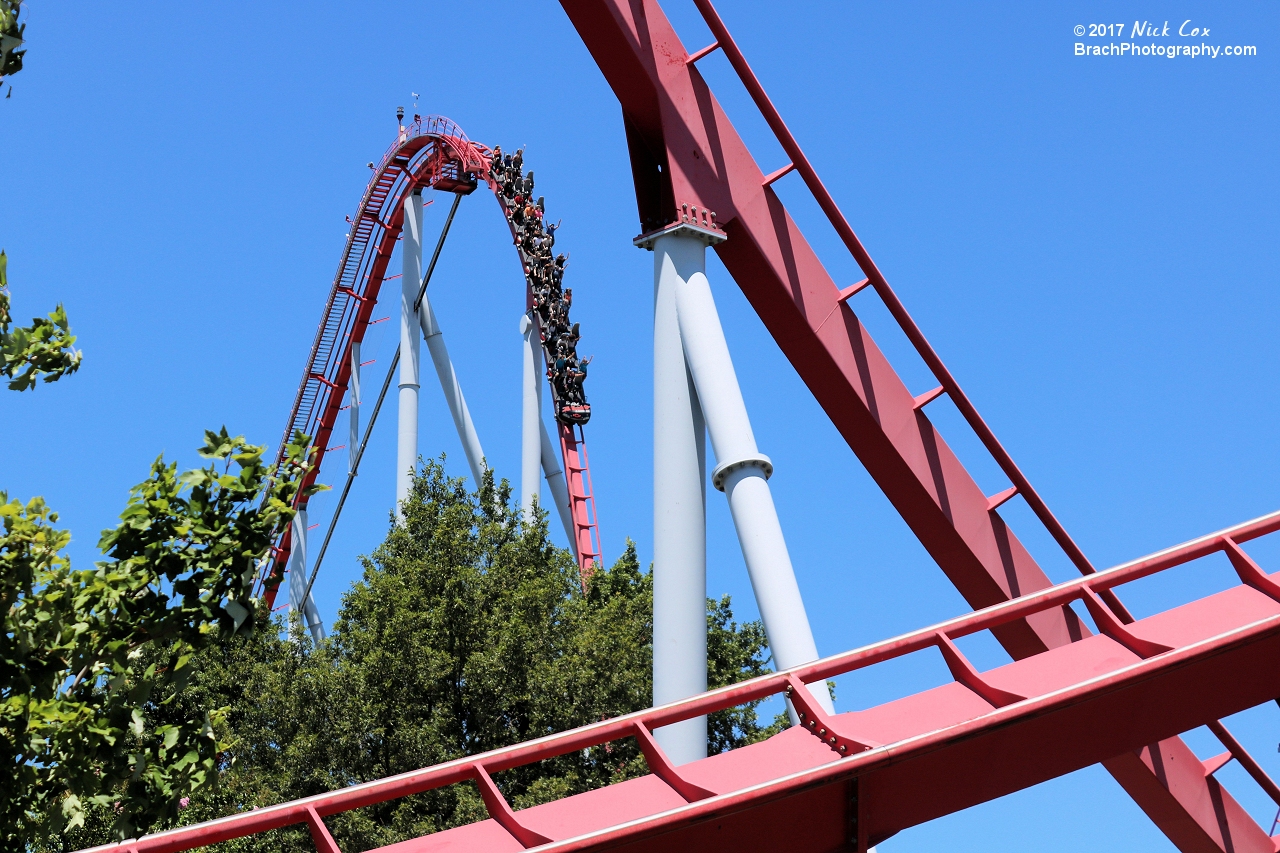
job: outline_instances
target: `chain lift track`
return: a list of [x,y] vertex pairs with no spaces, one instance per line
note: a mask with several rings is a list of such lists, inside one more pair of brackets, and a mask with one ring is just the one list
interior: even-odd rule
[[[313,437],[314,465],[303,485],[308,487],[318,477],[351,379],[351,345],[362,342],[404,222],[404,198],[415,191],[429,188],[464,195],[473,191],[481,178],[493,189],[505,213],[508,207],[498,184],[490,177],[491,149],[468,139],[459,126],[443,116],[415,117],[377,163],[351,224],[351,229],[282,438],[276,464],[283,462],[283,449],[298,430]],[[556,419],[570,500],[580,574],[588,575],[601,554],[582,424],[590,417],[587,405],[573,422]],[[273,604],[291,551],[291,530],[286,530],[274,547],[260,575],[256,592]],[[527,299],[532,299],[532,284],[526,271]],[[528,270],[527,258],[521,251],[521,266]]]

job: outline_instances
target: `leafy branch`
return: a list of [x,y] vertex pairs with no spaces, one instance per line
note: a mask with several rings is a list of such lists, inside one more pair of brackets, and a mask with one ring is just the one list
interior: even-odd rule
[[[70,334],[68,319],[61,303],[47,318],[34,318],[29,327],[12,327],[7,274],[7,255],[0,249],[0,376],[7,378],[9,389],[20,391],[34,387],[39,376],[43,375],[46,383],[75,372],[80,366],[82,354],[73,348],[76,337]],[[0,0],[0,12],[5,1]]]
[[14,75],[22,69],[25,50],[20,49],[24,41],[25,23],[19,24],[18,20],[23,0],[0,0],[0,82],[4,77]]
[[0,602],[6,625],[0,636],[0,755],[11,770],[0,779],[0,849],[22,849],[38,838],[79,827],[88,807],[109,806],[115,816],[114,834],[121,838],[176,815],[182,797],[217,785],[219,753],[227,747],[213,732],[226,710],[192,709],[159,725],[148,723],[148,708],[171,705],[190,678],[192,657],[232,636],[252,630],[265,608],[250,595],[257,568],[294,515],[293,503],[309,462],[309,439],[299,432],[287,450],[285,467],[276,473],[261,459],[265,449],[228,434],[208,431],[200,455],[212,464],[179,474],[176,465],[157,458],[146,480],[133,488],[119,525],[104,532],[98,545],[106,559],[85,570],[74,569],[64,553],[70,534],[56,528],[57,516],[37,497],[24,505],[0,492]]

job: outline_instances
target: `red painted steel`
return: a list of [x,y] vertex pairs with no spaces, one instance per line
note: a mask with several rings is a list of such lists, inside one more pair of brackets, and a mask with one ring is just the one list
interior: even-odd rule
[[[722,50],[791,161],[766,177],[693,63],[711,48],[690,56],[656,0],[562,0],[562,5],[621,103],[643,232],[658,230],[690,210],[719,224],[728,236],[715,250],[785,354],[860,460],[935,560],[972,606],[982,607],[1051,585],[1049,580],[927,418],[922,402],[909,391],[846,302],[858,290],[871,285],[1014,487],[1078,569],[1087,574],[1094,569],[985,423],[877,268],[774,107],[709,0],[694,0]],[[1182,851],[1271,850],[1267,835],[1203,770],[1188,748],[1175,738],[1147,755],[1121,754],[1103,763]],[[832,280],[770,185],[791,168],[798,172],[867,279],[842,291]],[[1085,639],[1090,633],[1072,609],[1064,608],[1000,627],[994,634],[1015,659]],[[1132,618],[1109,590],[1099,594],[1120,624]]]
[[[693,0],[768,124],[838,234],[915,348],[1007,476],[1051,534],[1082,572],[1093,572],[1093,567],[1008,454],[909,314],[858,238],[770,100],[716,11],[710,0]],[[773,183],[771,175],[764,183]]]
[[329,832],[321,817],[314,808],[307,808],[305,814],[307,825],[318,853],[341,853],[336,843]]
[[[1170,568],[1280,528],[1279,512],[1169,550],[860,649],[653,709],[375,782],[92,850],[172,853],[292,825],[307,824],[323,853],[337,851],[319,818],[461,782],[478,782],[490,819],[383,848],[398,853],[542,850],[557,851],[732,849],[748,853],[779,849],[807,853],[853,848],[860,851],[905,828],[1057,776],[1238,711],[1280,695],[1280,600],[1245,583],[1127,625],[1129,632],[1170,649],[1146,659],[1101,634],[980,673],[964,658],[952,641],[1042,613]],[[501,771],[636,735],[654,774],[523,810],[513,811],[491,776]],[[651,729],[783,692],[795,702],[804,723],[766,741],[674,768],[648,734]],[[809,699],[805,685],[930,648],[942,649],[957,681],[878,706],[828,717]]]
[[[403,200],[412,191],[434,187],[446,191],[470,192],[472,185],[466,178],[468,172],[488,181],[490,148],[470,141],[458,126],[443,116],[429,116],[410,123],[378,161],[358,207],[348,238],[278,451],[277,465],[283,461],[284,448],[297,430],[312,436],[316,462],[303,486],[315,482],[327,451],[329,439],[341,409],[350,376],[350,345],[362,341],[383,282],[396,278],[385,274],[403,224]],[[599,556],[594,499],[588,487],[573,503],[579,543],[588,543],[585,572]],[[286,529],[258,580],[258,590],[272,605],[282,578],[291,548],[291,531]],[[572,462],[589,482],[581,431],[572,446]],[[566,469],[571,457],[565,456]]]
[[[1224,755],[1228,760],[1235,759],[1267,794],[1273,802],[1280,806],[1280,788],[1247,751],[1219,721],[1211,721],[1206,725],[1229,750]],[[1207,773],[1213,773],[1227,762],[1222,763],[1210,771],[1206,768]]]
[[579,563],[579,568],[584,584],[595,568],[595,564],[602,558],[593,488],[591,482],[584,435],[582,426],[557,423],[558,435],[564,468],[564,474],[576,536],[575,542]]

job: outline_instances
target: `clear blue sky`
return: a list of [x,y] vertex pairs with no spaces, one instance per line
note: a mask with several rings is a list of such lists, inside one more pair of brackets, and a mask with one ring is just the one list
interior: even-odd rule
[[[1280,212],[1278,171],[1280,4],[1260,3],[892,4],[738,2],[720,10],[784,116],[882,269],[986,418],[1094,562],[1105,567],[1280,506],[1276,387]],[[278,441],[368,168],[394,138],[396,105],[447,115],[483,143],[524,147],[572,261],[569,277],[592,368],[589,443],[606,551],[611,560],[630,536],[651,559],[651,255],[629,244],[638,229],[618,105],[558,4],[505,2],[470,8],[432,3],[296,4],[88,4],[32,0],[27,64],[0,110],[5,165],[0,220],[19,320],[64,301],[86,355],[79,375],[33,393],[0,395],[0,485],[16,496],[45,495],[74,533],[73,558],[92,560],[96,540],[158,452],[192,467],[202,428],[224,425],[264,444]],[[965,612],[966,607],[841,441],[721,267],[709,271],[760,446],[775,462],[774,492],[822,654],[832,653]],[[521,276],[496,205],[480,192],[464,201],[431,292],[489,460],[501,475],[518,478]],[[900,834],[883,851],[1164,850],[1173,849],[1098,767]],[[385,530],[393,492],[394,416],[384,416],[316,591],[326,620]],[[1257,45],[1254,58],[1078,58],[1073,26],[1137,19],[1212,27],[1207,43]],[[710,593],[731,592],[742,617],[756,612],[723,498],[710,495]],[[699,64],[766,171],[786,161],[719,54]],[[939,660],[915,661],[839,688],[845,710],[933,685],[946,677]],[[1123,593],[1142,615],[1229,584],[1223,565],[1210,562]],[[852,280],[855,270],[794,175],[777,186],[836,278]],[[869,293],[854,304],[917,393],[933,384]],[[437,387],[424,383],[423,453],[447,452],[452,473],[468,470]],[[1280,774],[1280,712],[1271,704],[1230,721],[1273,775]],[[929,411],[990,493],[1005,485],[947,401]],[[1005,515],[1058,581],[1072,575],[1016,499]],[[691,50],[712,40],[687,0],[667,0],[667,10]],[[1234,766],[1224,771],[1230,789],[1267,827],[1275,808]],[[380,375],[393,346],[394,323],[382,323],[368,337],[369,375]],[[1280,570],[1280,544],[1260,543],[1250,550],[1268,568]],[[327,522],[334,495],[313,501],[313,521]],[[971,649],[983,667],[1001,662],[991,645]],[[1200,732],[1188,736],[1203,758],[1219,750]],[[439,228],[445,204],[436,202],[427,229]]]

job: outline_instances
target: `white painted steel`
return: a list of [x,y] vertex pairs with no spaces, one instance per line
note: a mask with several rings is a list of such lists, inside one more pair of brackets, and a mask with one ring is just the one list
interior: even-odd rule
[[361,344],[352,340],[349,388],[349,438],[347,444],[349,452],[349,475],[356,475],[356,458],[359,446],[359,411],[361,399],[360,374],[361,369],[360,358]]
[[440,328],[427,294],[424,292],[419,315],[422,333],[424,337],[472,474],[475,485],[479,489],[486,466],[485,457]]
[[[818,659],[817,650],[767,480],[772,473],[772,463],[759,453],[705,271],[705,244],[698,236],[675,233],[657,238],[654,254],[666,254],[674,266],[676,313],[685,356],[704,414],[718,465],[716,480],[722,481],[776,666],[782,670]],[[816,700],[829,712],[834,712],[825,683],[809,685]]]
[[399,395],[395,514],[397,519],[402,519],[401,505],[409,494],[417,461],[420,342],[420,324],[413,307],[422,278],[422,249],[423,211],[421,193],[414,192],[406,200],[401,244],[402,260],[402,292],[400,324]]
[[[319,644],[325,637],[324,627],[312,594],[307,592],[307,509],[299,508],[292,521],[291,542],[288,571],[289,577],[290,604],[297,613],[304,626],[309,630],[315,643]],[[306,595],[305,603],[300,600]]]
[[541,344],[537,327],[527,313],[520,318],[519,329],[523,339],[522,348],[523,363],[520,501],[527,523],[533,520],[533,505],[540,497],[541,439],[541,397],[542,362]]
[[578,557],[578,544],[573,521],[566,480],[555,448],[544,421],[539,417],[540,435],[541,467],[575,557]]
[[[655,247],[654,384],[654,425],[653,702],[658,705],[706,692],[707,683],[706,570],[705,491],[706,477],[705,429],[701,405],[686,364],[677,317],[676,293],[681,271],[702,263],[702,245],[687,240],[665,239]],[[655,739],[676,765],[707,757],[707,720],[704,716],[654,730]]]

